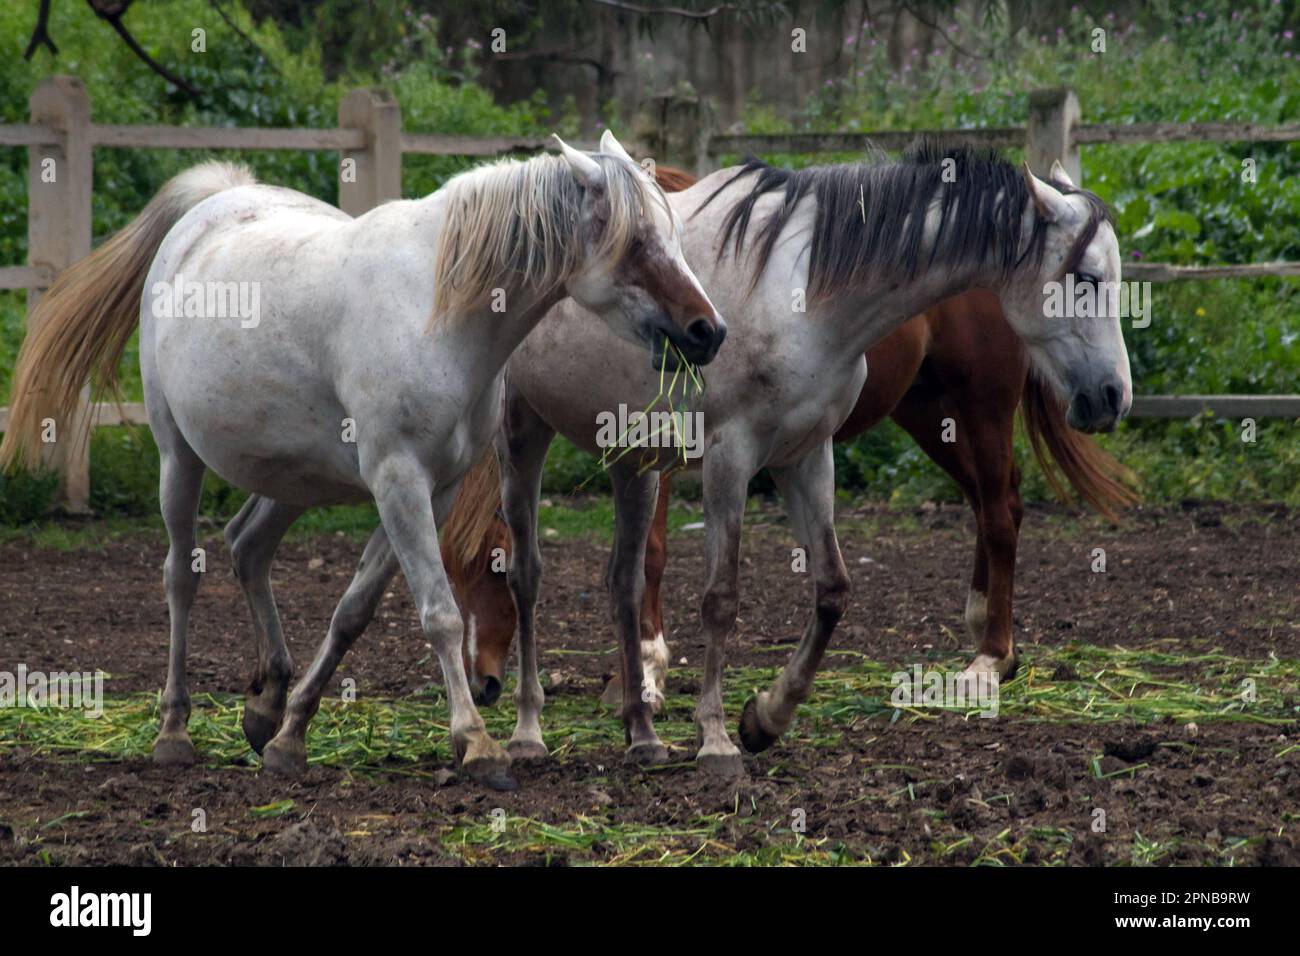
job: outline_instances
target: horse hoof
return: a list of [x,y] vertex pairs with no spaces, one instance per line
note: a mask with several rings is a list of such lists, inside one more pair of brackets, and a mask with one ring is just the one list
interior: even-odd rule
[[257,754],[261,755],[269,741],[274,738],[279,728],[280,720],[279,715],[271,716],[246,702],[242,720],[242,727],[245,737],[252,748]]
[[160,767],[187,767],[193,765],[197,760],[197,753],[190,739],[186,733],[160,735],[153,744],[152,755],[153,762]]
[[695,759],[696,765],[711,775],[726,778],[734,778],[745,774],[743,759],[739,751],[733,749],[731,752],[699,752]]
[[625,763],[640,766],[649,766],[667,763],[669,758],[668,750],[663,744],[657,741],[634,744],[628,748],[625,754]]
[[1011,653],[1011,662],[1006,673],[1000,680],[1004,682],[1008,682],[1015,678],[1018,671],[1020,662],[1019,657],[1018,645],[1013,643]]
[[471,698],[477,707],[491,707],[495,705],[500,697],[502,689],[501,681],[493,676],[488,676],[477,686],[471,685]]
[[305,748],[302,744],[287,743],[277,737],[266,744],[262,753],[263,769],[274,774],[292,777],[300,776],[306,772],[307,766]]
[[549,758],[549,751],[543,743],[536,741],[520,739],[521,740],[510,740],[507,745],[507,751],[513,761],[542,761]]
[[756,698],[751,697],[747,702],[742,712],[738,729],[742,744],[748,753],[758,753],[770,748],[779,738],[767,732],[761,725],[758,715]]
[[510,764],[496,759],[488,758],[478,758],[465,761],[461,766],[470,779],[495,791],[508,792],[518,789],[518,783],[509,770]]

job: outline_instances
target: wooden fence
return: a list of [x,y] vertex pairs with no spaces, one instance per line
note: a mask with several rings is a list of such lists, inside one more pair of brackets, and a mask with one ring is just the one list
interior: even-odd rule
[[[399,103],[384,89],[356,89],[340,104],[338,129],[189,128],[97,124],[92,121],[90,99],[76,77],[54,76],[42,82],[30,97],[30,124],[0,125],[0,146],[28,148],[28,265],[0,267],[0,289],[27,289],[29,313],[56,274],[91,251],[93,148],[337,151],[352,175],[339,181],[339,206],[356,216],[400,195],[403,154],[485,156],[547,148],[547,140],[529,137],[469,137],[405,132],[402,128]],[[1140,124],[1116,126],[1082,124],[1077,96],[1067,89],[1031,93],[1027,124],[1021,127],[942,131],[998,148],[1024,146],[1030,166],[1042,175],[1058,157],[1076,182],[1081,181],[1080,148],[1082,144],[1187,141],[1243,141],[1272,142],[1300,140],[1300,123],[1266,127],[1245,123]],[[719,157],[730,154],[857,152],[870,142],[885,148],[902,148],[918,131],[899,132],[756,135],[714,134],[707,121],[708,109],[695,98],[672,95],[653,100],[639,130],[637,149],[704,174],[716,167]],[[1187,417],[1208,409],[1221,416],[1300,417],[1300,395],[1215,395],[1207,396],[1138,396],[1132,414],[1139,417]],[[1180,268],[1162,263],[1124,263],[1124,278],[1157,281],[1300,274],[1300,262]],[[76,444],[56,443],[48,459],[61,475],[60,498],[69,511],[89,510],[88,440]],[[75,434],[88,416],[92,425],[147,424],[143,404],[90,404],[87,390]],[[7,427],[8,410],[0,407],[0,433]]]

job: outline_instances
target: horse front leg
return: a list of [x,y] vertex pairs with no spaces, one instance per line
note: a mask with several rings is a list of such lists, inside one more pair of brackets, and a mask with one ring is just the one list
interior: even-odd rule
[[[395,566],[400,566],[411,588],[423,630],[439,658],[449,705],[453,752],[465,770],[474,779],[497,789],[514,789],[515,782],[509,773],[510,756],[490,737],[472,701],[462,661],[463,623],[442,564],[431,488],[427,471],[414,456],[393,453],[366,469],[366,480],[374,495],[384,533],[373,535],[356,578],[336,612],[330,635],[309,672],[290,697],[282,730],[267,746],[263,756],[268,768],[278,769],[283,758],[290,758],[292,770],[305,766],[305,732],[307,722],[318,706],[321,692],[347,648],[371,617]],[[440,511],[445,514],[454,498],[456,487],[439,490]],[[367,573],[366,557],[375,559]]]
[[727,734],[722,692],[722,680],[725,663],[725,644],[737,620],[739,596],[739,557],[741,530],[749,480],[753,470],[746,462],[739,461],[726,443],[718,440],[704,457],[704,507],[706,530],[706,583],[701,608],[702,629],[706,645],[703,683],[695,714],[699,747],[695,761],[703,769],[722,776],[735,776],[745,773],[741,753]]
[[666,762],[669,754],[654,730],[651,704],[656,689],[646,684],[642,661],[640,615],[645,586],[646,540],[655,510],[658,472],[651,470],[639,475],[631,468],[615,467],[610,472],[615,494],[616,519],[614,544],[607,579],[612,614],[620,647],[622,685],[625,689],[621,711],[628,748],[626,758],[630,763],[649,764]]
[[807,553],[808,565],[813,575],[815,596],[813,611],[803,637],[785,668],[771,687],[746,703],[740,723],[740,736],[746,748],[753,753],[769,748],[790,726],[797,706],[810,695],[818,667],[833,633],[849,602],[850,584],[833,525],[834,472],[830,440],[795,465],[772,470],[772,475],[785,499],[792,523]]
[[[985,450],[975,461],[975,475],[978,491],[977,527],[979,556],[983,562],[987,588],[980,602],[976,591],[977,581],[973,581],[967,612],[969,626],[982,628],[978,635],[977,655],[967,671],[997,673],[1001,680],[1010,680],[1019,665],[1012,631],[1014,581],[1019,528],[1023,512],[1019,491],[1020,475],[1014,461],[1013,440],[1013,419],[1009,416],[984,417],[969,423],[974,445]],[[973,611],[984,620],[970,621]]]
[[[892,413],[895,420],[911,434],[921,448],[955,480],[969,503],[976,519],[976,542],[973,569],[967,595],[964,620],[977,649],[976,656],[966,673],[997,672],[1003,679],[1015,671],[1015,653],[1011,633],[1011,615],[1015,557],[1021,509],[1012,441],[1015,409],[1019,395],[991,389],[998,382],[981,382],[982,390],[967,388],[939,397],[915,397],[909,392]],[[956,422],[956,441],[944,442],[944,423],[949,417]]]

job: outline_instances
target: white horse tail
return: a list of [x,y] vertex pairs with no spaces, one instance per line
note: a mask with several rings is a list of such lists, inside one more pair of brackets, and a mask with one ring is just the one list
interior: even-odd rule
[[82,436],[71,434],[80,391],[93,376],[96,389],[118,395],[117,365],[138,321],[144,283],[153,260],[166,235],[185,213],[206,198],[229,188],[256,183],[246,166],[207,161],[174,177],[159,191],[135,220],[79,262],[61,272],[39,301],[29,319],[29,332],[22,346],[12,380],[9,424],[0,447],[0,472],[17,464],[33,468],[41,462],[43,420],[53,419],[58,435],[76,443]]

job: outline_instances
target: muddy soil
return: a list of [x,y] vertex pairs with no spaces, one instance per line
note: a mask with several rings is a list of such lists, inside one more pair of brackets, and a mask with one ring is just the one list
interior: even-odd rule
[[[1193,730],[1162,723],[1133,726],[971,720],[946,715],[935,723],[862,722],[832,747],[784,743],[747,761],[748,777],[725,783],[685,766],[650,772],[624,767],[617,746],[517,769],[517,792],[486,792],[432,758],[419,774],[353,774],[319,766],[295,783],[260,774],[252,753],[243,765],[162,771],[143,761],[94,762],[83,756],[36,756],[19,747],[0,757],[0,862],[107,864],[344,864],[578,863],[623,858],[625,849],[601,845],[465,852],[448,843],[452,826],[480,824],[494,808],[560,825],[586,815],[624,827],[685,828],[701,814],[731,813],[713,842],[743,855],[792,845],[791,815],[802,809],[808,842],[845,860],[958,864],[994,859],[1027,862],[1300,864],[1300,751],[1300,728],[1211,721]],[[1016,637],[1025,655],[1073,640],[1190,655],[1213,650],[1248,659],[1300,658],[1300,520],[1280,509],[1185,504],[1180,508],[1140,510],[1118,527],[1053,508],[1032,508],[1025,520],[1017,572]],[[15,541],[0,546],[0,670],[105,670],[109,694],[158,690],[164,681],[168,623],[159,570],[166,547],[160,535],[142,532],[94,549],[64,552]],[[902,513],[875,507],[841,509],[842,546],[854,583],[853,603],[832,645],[906,667],[930,650],[969,647],[962,616],[973,545],[973,525],[965,508],[943,506]],[[607,548],[598,541],[543,539],[542,665],[561,693],[595,697],[615,665],[601,580]],[[727,646],[730,663],[770,666],[783,664],[808,615],[809,585],[790,569],[791,537],[776,509],[761,507],[747,518],[739,631]],[[192,619],[189,675],[193,694],[241,692],[255,660],[247,612],[216,528],[205,529],[209,566]],[[299,674],[309,661],[360,554],[360,541],[336,536],[287,542],[272,576],[284,627]],[[442,680],[400,578],[334,680],[353,678],[368,696],[405,695]],[[670,541],[667,620],[672,659],[698,669],[704,655],[696,621],[703,571],[700,531],[682,531]],[[693,679],[676,673],[669,680],[670,707],[689,713]],[[272,818],[249,812],[289,798],[295,811]],[[1095,548],[1106,551],[1107,574],[1091,572]],[[191,831],[194,808],[208,815],[207,833]],[[829,656],[825,667],[851,666],[850,656]],[[1105,810],[1105,832],[1094,832],[1095,809]]]

